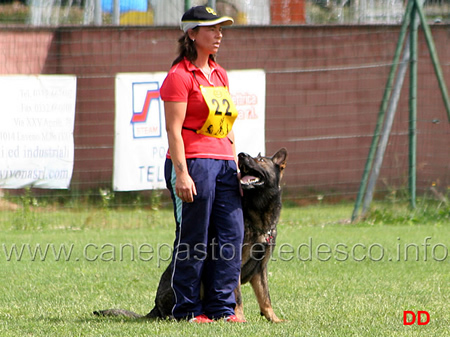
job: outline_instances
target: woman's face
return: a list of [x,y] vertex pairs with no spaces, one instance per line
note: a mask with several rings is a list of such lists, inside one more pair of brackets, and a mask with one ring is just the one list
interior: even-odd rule
[[222,37],[222,28],[220,24],[212,26],[202,26],[197,29],[190,32],[191,39],[195,39],[195,43],[198,53],[203,53],[207,55],[216,54],[220,46],[221,41]]

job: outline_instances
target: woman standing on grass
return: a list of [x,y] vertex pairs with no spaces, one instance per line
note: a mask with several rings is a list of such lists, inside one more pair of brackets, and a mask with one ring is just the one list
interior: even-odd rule
[[[175,60],[161,88],[161,97],[164,102],[169,149],[165,167],[166,184],[171,193],[176,223],[176,233],[172,263],[172,275],[171,284],[176,300],[171,314],[177,319],[187,319],[193,322],[208,323],[217,318],[233,322],[241,322],[234,314],[235,303],[234,290],[238,284],[240,275],[240,255],[243,236],[243,221],[232,126],[238,114],[228,91],[228,78],[225,70],[214,61],[222,39],[222,26],[233,24],[233,19],[229,17],[219,17],[210,7],[198,6],[190,9],[183,15],[181,25],[184,34],[179,40],[179,55]],[[202,283],[204,287],[203,299],[199,294]]]

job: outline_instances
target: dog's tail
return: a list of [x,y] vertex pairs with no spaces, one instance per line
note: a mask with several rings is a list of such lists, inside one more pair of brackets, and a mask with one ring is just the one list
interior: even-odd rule
[[120,316],[139,319],[142,318],[146,318],[146,316],[141,315],[134,312],[122,309],[108,309],[106,310],[102,310],[94,311],[93,314],[97,316]]
[[164,317],[156,305],[149,313],[145,315],[141,315],[131,311],[122,309],[111,309],[94,311],[93,314],[97,316],[120,317],[125,317],[139,319],[147,319],[149,320],[160,319]]

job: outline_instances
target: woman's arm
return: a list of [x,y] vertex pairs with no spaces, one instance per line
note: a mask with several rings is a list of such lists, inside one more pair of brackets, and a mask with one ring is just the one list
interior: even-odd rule
[[182,201],[189,202],[193,202],[195,194],[197,194],[195,184],[189,174],[186,162],[184,146],[184,142],[182,138],[182,127],[186,113],[187,103],[183,102],[164,102],[167,134],[171,159],[176,173],[176,177],[175,192]]

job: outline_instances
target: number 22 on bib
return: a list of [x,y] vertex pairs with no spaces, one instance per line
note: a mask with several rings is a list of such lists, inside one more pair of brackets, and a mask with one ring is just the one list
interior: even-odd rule
[[197,133],[218,138],[224,138],[231,130],[234,122],[238,115],[238,112],[232,100],[227,87],[206,87],[199,85],[204,99],[209,109],[209,114],[204,124],[200,130],[197,130]]

